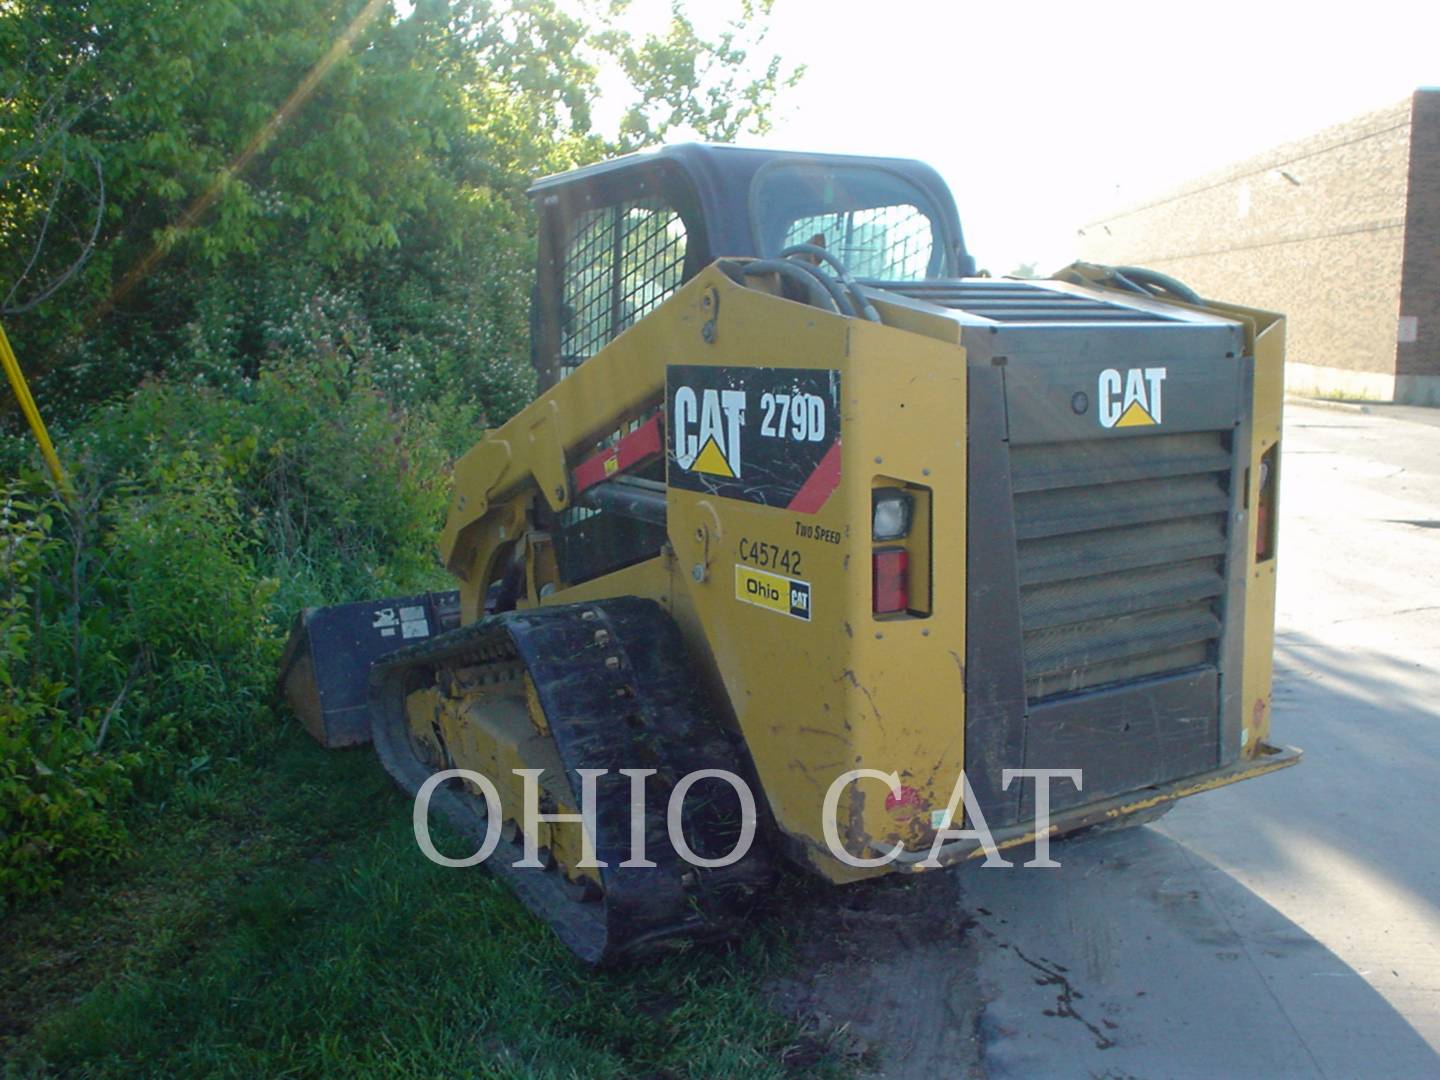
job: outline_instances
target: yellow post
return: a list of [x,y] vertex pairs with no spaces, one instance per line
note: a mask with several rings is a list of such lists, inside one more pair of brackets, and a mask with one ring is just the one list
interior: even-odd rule
[[72,490],[66,475],[56,453],[2,325],[0,325],[0,360],[22,411],[36,439],[43,457],[59,489],[68,496]]

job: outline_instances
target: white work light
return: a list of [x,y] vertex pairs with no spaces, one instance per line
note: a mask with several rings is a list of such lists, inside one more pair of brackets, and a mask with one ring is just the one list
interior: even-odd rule
[[873,514],[872,531],[874,541],[890,541],[905,537],[909,531],[912,515],[913,500],[911,496],[898,489],[884,488],[874,490],[872,496]]

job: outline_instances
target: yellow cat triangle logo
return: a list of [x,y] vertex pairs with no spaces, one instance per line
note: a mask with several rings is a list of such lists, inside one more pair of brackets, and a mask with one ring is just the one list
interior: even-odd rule
[[1155,426],[1155,420],[1147,410],[1137,401],[1133,401],[1114,424],[1114,427]]
[[691,467],[691,471],[705,473],[733,479],[735,474],[713,436],[706,441]]

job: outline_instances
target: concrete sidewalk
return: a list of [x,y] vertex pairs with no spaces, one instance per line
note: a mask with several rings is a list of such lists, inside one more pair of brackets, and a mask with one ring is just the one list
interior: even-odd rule
[[1287,409],[1292,407],[1329,410],[1377,416],[1414,423],[1440,426],[1440,408],[1389,403],[1300,397],[1287,394],[1285,401]]

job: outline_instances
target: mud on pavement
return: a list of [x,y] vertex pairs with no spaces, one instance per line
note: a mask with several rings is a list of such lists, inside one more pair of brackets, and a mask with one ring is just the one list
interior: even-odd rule
[[796,956],[791,975],[767,986],[776,1007],[805,1026],[816,1039],[857,1061],[863,1075],[894,1080],[978,1079],[984,1076],[977,1033],[982,1006],[977,984],[972,921],[962,907],[959,877],[948,872],[907,877],[892,876],[841,888],[817,889],[782,917]]

